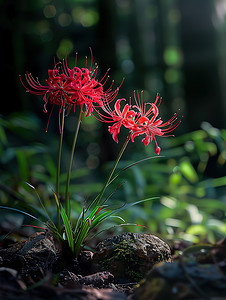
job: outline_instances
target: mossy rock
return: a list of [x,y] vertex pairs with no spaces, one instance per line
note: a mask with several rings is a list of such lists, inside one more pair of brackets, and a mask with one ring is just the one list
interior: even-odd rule
[[156,236],[150,234],[128,233],[125,233],[118,235],[100,242],[97,246],[97,250],[94,254],[92,265],[93,272],[104,271],[110,271],[118,282],[136,282],[141,280],[153,266],[155,264],[161,261],[171,261],[171,250],[167,244]]

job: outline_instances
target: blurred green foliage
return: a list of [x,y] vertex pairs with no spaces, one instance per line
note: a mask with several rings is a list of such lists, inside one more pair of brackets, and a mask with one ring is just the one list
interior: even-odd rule
[[[145,219],[146,225],[154,232],[158,232],[170,239],[175,240],[175,238],[183,239],[193,242],[197,242],[201,240],[207,240],[213,242],[225,236],[226,232],[226,196],[226,178],[225,174],[226,148],[226,131],[216,129],[207,123],[203,123],[201,130],[195,131],[172,139],[167,139],[166,147],[161,152],[164,157],[151,160],[138,168],[132,168],[126,191],[126,195],[130,200],[147,195],[158,195],[161,199],[150,205],[149,203],[139,210],[134,209],[132,217],[136,217],[136,222],[143,224]],[[132,213],[128,211],[128,216]]]
[[[192,242],[207,241],[214,242],[226,235],[226,178],[225,174],[226,150],[226,130],[219,130],[204,122],[200,130],[176,137],[163,139],[161,156],[148,159],[127,169],[128,165],[153,155],[153,150],[151,146],[145,147],[140,143],[131,143],[130,146],[137,146],[136,150],[128,154],[132,157],[128,159],[128,155],[119,163],[119,170],[125,168],[108,191],[109,195],[115,188],[116,190],[110,200],[110,204],[117,208],[124,204],[133,202],[150,197],[160,197],[152,202],[146,202],[131,208],[120,215],[128,222],[136,223],[143,226],[118,229],[122,230],[141,231],[155,233],[172,240],[180,239]],[[32,115],[21,114],[17,113],[0,119],[0,164],[1,172],[0,191],[1,205],[22,209],[40,218],[44,217],[39,202],[34,192],[24,181],[28,182],[36,187],[40,197],[47,207],[49,212],[54,216],[56,212],[53,197],[56,169],[56,151],[51,151],[57,145],[57,135],[42,132],[39,118]],[[73,212],[72,217],[77,217],[86,202],[93,198],[100,190],[105,177],[112,163],[106,162],[94,168],[89,168],[89,151],[85,150],[82,138],[79,145],[81,154],[77,154],[72,172],[72,183],[70,189]],[[110,225],[108,221],[103,228],[115,225],[118,221],[112,220]],[[63,160],[67,160],[67,147],[65,146]],[[66,179],[66,174],[61,174],[62,186]],[[101,153],[96,151],[97,160],[101,161]],[[85,136],[86,132],[82,130],[81,134]],[[96,144],[89,140],[91,145]],[[26,219],[27,224],[31,221]]]
[[[23,181],[27,181],[36,186],[41,198],[55,214],[51,199],[55,182],[57,151],[57,122],[51,121],[48,134],[44,133],[47,121],[41,122],[38,116],[41,112],[43,103],[30,95],[26,95],[18,77],[19,74],[23,75],[27,70],[44,82],[48,69],[53,68],[54,62],[67,56],[69,66],[74,64],[74,53],[78,51],[78,65],[84,66],[91,45],[95,60],[99,64],[100,75],[104,75],[107,69],[111,67],[110,75],[117,85],[125,78],[118,97],[131,97],[134,89],[144,89],[145,101],[152,101],[158,91],[163,97],[161,116],[168,115],[180,108],[184,117],[183,122],[177,130],[178,137],[161,140],[160,144],[163,157],[145,161],[123,172],[118,180],[112,188],[116,188],[122,182],[126,182],[113,194],[112,203],[117,205],[153,196],[159,196],[159,201],[147,203],[123,213],[124,219],[149,227],[152,233],[159,233],[168,238],[179,238],[191,241],[207,240],[214,241],[225,235],[225,209],[226,181],[225,177],[226,141],[226,130],[214,128],[207,122],[200,123],[205,120],[220,128],[225,128],[226,30],[225,8],[222,1],[208,0],[190,1],[164,0],[85,0],[42,0],[38,1],[22,0],[2,0],[0,12],[2,62],[1,82],[8,97],[2,99],[0,126],[0,194],[1,204],[17,207],[40,215],[39,204],[34,194]],[[75,217],[79,213],[85,202],[101,189],[102,183],[119,148],[111,139],[106,131],[97,120],[87,118],[83,121],[77,153],[73,165],[71,192]],[[138,141],[130,144],[119,166],[123,168],[134,162],[153,155],[152,146],[145,147]],[[62,170],[66,173],[70,145],[74,128],[73,119],[67,118]],[[58,120],[58,114],[53,113],[52,120]],[[145,230],[141,226],[131,230]],[[120,143],[124,142],[122,133]],[[62,173],[62,180],[67,176]]]

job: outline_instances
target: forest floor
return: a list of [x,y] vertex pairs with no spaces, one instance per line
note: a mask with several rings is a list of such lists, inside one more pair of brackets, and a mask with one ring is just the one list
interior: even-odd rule
[[94,272],[93,265],[93,253],[90,251],[83,251],[78,258],[72,259],[68,253],[63,258],[61,251],[55,247],[54,242],[49,234],[43,233],[37,233],[30,237],[25,238],[21,237],[21,242],[14,242],[8,237],[1,243],[0,252],[0,299],[5,300],[26,300],[31,299],[40,300],[44,299],[53,300],[75,299],[82,300],[95,300],[100,299],[105,300],[153,300],[151,299],[159,300],[164,299],[171,300],[202,299],[221,300],[226,299],[226,238],[213,245],[208,243],[189,246],[183,242],[176,242],[171,246],[172,256],[170,262],[165,259],[158,263],[154,264],[153,268],[146,274],[142,280],[130,280],[131,276],[124,278],[119,278],[116,276],[118,264],[114,270],[114,261],[111,261],[111,267]]

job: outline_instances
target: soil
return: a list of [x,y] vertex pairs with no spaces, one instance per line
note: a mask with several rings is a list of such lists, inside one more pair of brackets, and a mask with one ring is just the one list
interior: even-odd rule
[[[100,243],[96,251],[82,251],[77,258],[71,257],[70,252],[66,249],[62,252],[49,233],[39,232],[20,242],[11,243],[6,239],[0,248],[0,299],[15,300],[22,300],[32,299],[39,300],[44,299],[55,300],[78,299],[95,300],[99,299],[108,300],[120,299],[134,300],[165,299],[169,300],[186,299],[216,299],[221,300],[226,299],[226,239],[215,245],[205,244],[187,248],[186,244],[179,242],[172,245],[172,256],[169,260],[169,253],[164,252],[165,257],[156,260],[149,268],[149,272],[144,271],[144,265],[150,262],[148,255],[153,255],[157,250],[150,246],[147,235],[141,235],[143,244],[147,242],[147,247],[136,241],[137,236],[130,233],[124,234],[112,239],[108,239]],[[122,249],[122,240],[124,249],[127,244],[131,245],[130,250],[138,247],[138,253],[145,250],[139,258],[139,265],[142,265],[142,278],[131,277],[128,266],[136,256],[132,250],[132,256],[123,254],[118,261],[118,256],[114,259],[109,253],[118,254],[118,244]],[[126,260],[126,271],[121,273],[122,257]],[[166,252],[164,242],[160,240],[159,248],[163,247]],[[137,264],[133,262],[136,273],[140,270]],[[109,244],[113,245],[113,252],[109,251]],[[135,246],[130,240],[135,238]],[[100,251],[104,255],[100,259]],[[186,255],[181,255],[182,249]],[[106,264],[100,264],[101,259]],[[102,267],[97,269],[98,263]],[[146,259],[145,264],[141,262]],[[153,239],[159,242],[158,238]],[[159,258],[159,254],[155,256]]]

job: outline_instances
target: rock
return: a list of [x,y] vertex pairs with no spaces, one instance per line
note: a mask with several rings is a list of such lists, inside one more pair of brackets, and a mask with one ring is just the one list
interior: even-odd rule
[[89,251],[82,251],[79,253],[78,260],[78,265],[76,269],[77,273],[79,270],[80,272],[83,276],[91,274],[89,273],[92,262],[93,254],[93,252]]
[[124,233],[107,239],[101,242],[97,245],[97,249],[94,254],[91,269],[93,273],[103,271],[108,271],[113,274],[117,282],[136,282],[142,279],[155,264],[161,261],[171,261],[171,250],[167,244],[156,236],[150,234],[132,233]]
[[89,286],[104,288],[102,287],[107,286],[114,281],[114,277],[110,272],[104,271],[102,272],[100,272],[93,274],[82,277],[79,279],[79,283],[85,285],[91,285]]
[[3,300],[28,300],[32,299],[39,300],[44,300],[48,299],[55,300],[67,300],[71,299],[82,300],[125,300],[127,299],[126,295],[122,292],[115,291],[111,288],[94,288],[86,286],[70,286],[66,287],[62,286],[57,286],[53,285],[52,280],[54,278],[49,278],[50,280],[39,281],[37,286],[29,289],[27,285],[22,281],[18,275],[17,271],[7,268],[0,268],[0,299]]
[[[186,262],[167,263],[165,262],[154,267],[147,276],[134,291],[134,295],[129,298],[131,300],[157,300],[166,299],[170,300],[191,299],[219,299],[216,297],[222,297],[226,295],[225,276],[216,264],[200,264],[195,261],[188,261]],[[226,298],[218,298],[222,300]]]
[[105,271],[85,276],[77,275],[73,273],[66,270],[64,270],[64,271],[60,273],[60,279],[59,281],[62,286],[69,288],[82,288],[82,286],[98,287],[99,288],[109,287],[112,282],[113,284],[114,278],[114,276],[109,272]]
[[51,239],[51,237],[48,237],[45,232],[40,232],[34,234],[28,238],[28,240],[16,243],[6,249],[0,249],[0,255],[2,258],[2,265],[9,267],[12,267],[17,270],[22,274],[32,273],[41,270],[39,269],[52,271],[52,267],[56,260],[57,255],[54,243]]

